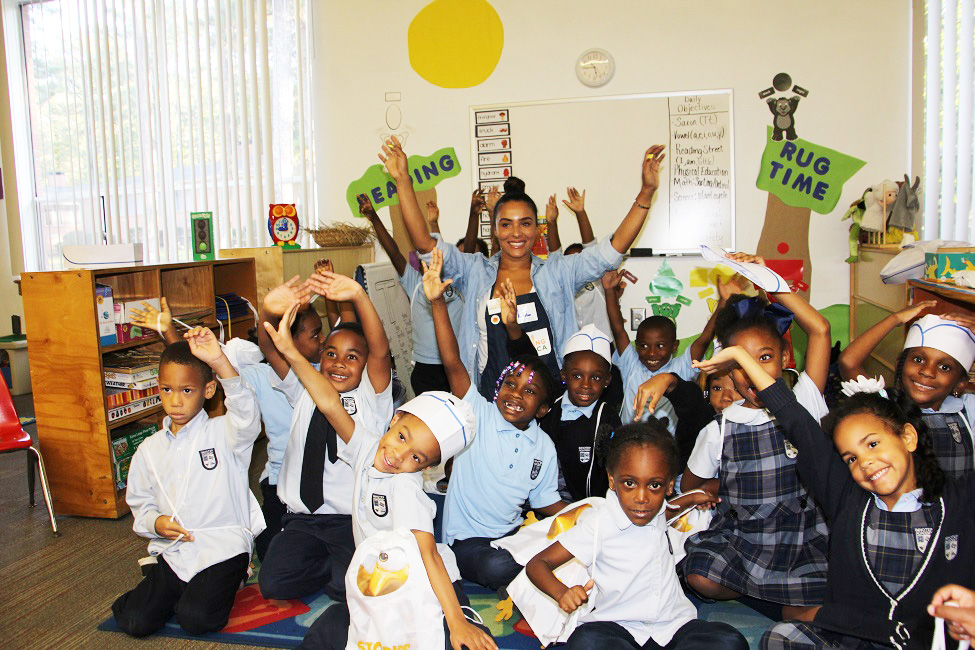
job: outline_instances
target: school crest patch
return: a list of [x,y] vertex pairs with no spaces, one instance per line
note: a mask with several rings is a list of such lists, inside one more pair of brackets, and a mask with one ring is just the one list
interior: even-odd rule
[[962,439],[961,430],[958,423],[953,421],[949,421],[947,425],[951,433],[952,438],[956,444],[961,444]]
[[452,285],[448,285],[444,292],[444,296],[445,300],[450,300],[454,297],[455,291]]
[[588,463],[591,458],[591,452],[592,448],[587,446],[588,447],[579,447],[579,461],[583,463]]
[[945,538],[945,554],[946,560],[951,561],[957,556],[958,549],[959,535],[955,534],[956,535],[950,535]]
[[376,494],[372,494],[372,509],[375,515],[381,517],[385,517],[388,511],[386,495]]
[[922,554],[925,553],[927,546],[933,533],[933,529],[929,527],[914,528],[915,540],[917,548]]
[[530,475],[530,479],[533,480],[537,478],[539,474],[542,467],[542,461],[539,459],[534,459]]
[[345,409],[349,415],[353,415],[357,413],[357,408],[356,401],[354,396],[343,396],[342,399],[342,404]]
[[789,441],[785,439],[785,453],[787,457],[791,459],[795,459],[798,455],[798,449]]
[[587,291],[594,291],[595,289],[595,285],[591,282],[587,282],[584,286],[584,290]]
[[215,469],[218,463],[214,448],[210,448],[208,449],[203,449],[199,451],[203,467],[208,470],[212,470]]

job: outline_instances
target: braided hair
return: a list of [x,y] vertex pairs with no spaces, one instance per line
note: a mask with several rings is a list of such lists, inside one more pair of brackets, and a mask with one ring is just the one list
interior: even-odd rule
[[857,393],[837,405],[824,419],[822,425],[824,430],[831,435],[842,420],[849,416],[859,414],[870,414],[881,420],[894,432],[901,431],[906,424],[910,424],[916,429],[918,436],[917,448],[912,452],[916,483],[923,490],[922,499],[927,502],[933,501],[941,496],[946,482],[946,475],[934,454],[932,440],[919,408],[904,395],[898,399],[887,399],[876,393]]
[[632,423],[614,428],[608,425],[603,425],[598,433],[595,447],[596,457],[610,473],[614,471],[620,459],[629,448],[639,446],[648,446],[656,448],[663,456],[669,468],[669,478],[675,478],[681,468],[677,448],[673,438],[662,421],[651,418],[644,422]]
[[503,370],[497,381],[493,401],[497,400],[498,393],[506,377],[513,374],[519,376],[526,372],[531,373],[530,380],[536,381],[542,388],[544,393],[542,404],[551,406],[556,395],[556,386],[554,378],[545,363],[536,355],[527,354],[515,357]]

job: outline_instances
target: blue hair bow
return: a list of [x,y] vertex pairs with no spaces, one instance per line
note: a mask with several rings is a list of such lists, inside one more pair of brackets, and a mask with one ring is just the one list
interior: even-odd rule
[[760,315],[773,324],[780,336],[784,336],[791,326],[794,315],[789,309],[778,303],[767,303],[756,297],[749,297],[736,302],[733,306],[739,319],[756,317]]

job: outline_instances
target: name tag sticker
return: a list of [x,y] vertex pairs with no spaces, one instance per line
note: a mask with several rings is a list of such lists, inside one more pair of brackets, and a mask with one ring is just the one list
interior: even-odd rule
[[533,322],[538,320],[537,310],[534,303],[523,304],[517,305],[517,321],[519,324]]
[[543,356],[551,352],[552,349],[548,333],[546,329],[543,329],[529,332],[527,334],[536,350],[539,356]]
[[500,314],[501,312],[501,304],[500,299],[495,298],[488,300],[487,305],[487,310],[489,315]]

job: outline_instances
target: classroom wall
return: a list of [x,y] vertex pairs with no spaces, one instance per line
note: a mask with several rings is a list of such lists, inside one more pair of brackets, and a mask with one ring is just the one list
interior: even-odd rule
[[[4,35],[5,31],[0,23],[0,166],[2,170],[1,178],[3,189],[3,197],[0,201],[0,262],[0,336],[11,333],[11,315],[20,315],[23,324],[23,304],[15,281],[23,268],[23,252],[19,216],[19,201],[15,190],[16,184],[13,149],[13,138],[6,64]],[[6,12],[0,12],[4,21],[7,17]]]
[[[868,164],[848,183],[832,215],[812,214],[810,249],[814,270],[811,299],[816,308],[848,303],[847,224],[839,218],[868,185],[910,172],[911,4],[908,0],[824,0],[820,2],[749,0],[704,2],[621,0],[596,5],[584,0],[492,1],[506,29],[504,51],[494,74],[477,87],[445,90],[427,83],[412,70],[408,59],[407,26],[427,0],[382,1],[364,0],[354,3],[317,3],[314,14],[316,129],[320,219],[352,220],[344,200],[346,186],[376,161],[386,108],[384,92],[400,92],[404,124],[414,128],[406,145],[407,153],[425,155],[445,146],[454,146],[463,165],[470,160],[468,107],[472,105],[559,98],[731,87],[734,91],[737,249],[754,251],[761,233],[768,195],[756,189],[755,182],[771,114],[757,92],[771,85],[772,75],[784,71],[810,92],[795,115],[799,137],[865,160]],[[437,187],[445,236],[454,241],[463,234],[473,183],[468,169]],[[577,81],[574,71],[575,58],[588,47],[604,47],[616,58],[616,77],[601,89],[588,89]],[[619,214],[593,215],[594,219],[620,220],[639,188],[639,161],[635,161],[632,177],[621,178],[617,187],[588,187],[589,192],[613,192],[619,195]],[[681,337],[698,330],[707,313],[704,299],[696,302],[677,319]],[[661,259],[630,259],[627,264],[644,285],[654,277]],[[570,212],[562,209],[562,241],[567,244],[579,238]],[[646,287],[624,295],[624,309],[645,304]],[[700,259],[670,261],[678,276],[687,276]],[[547,194],[564,188],[535,188],[527,177],[529,190],[540,204]],[[566,138],[585,124],[566,125]],[[557,157],[559,142],[552,142],[552,155]]]

